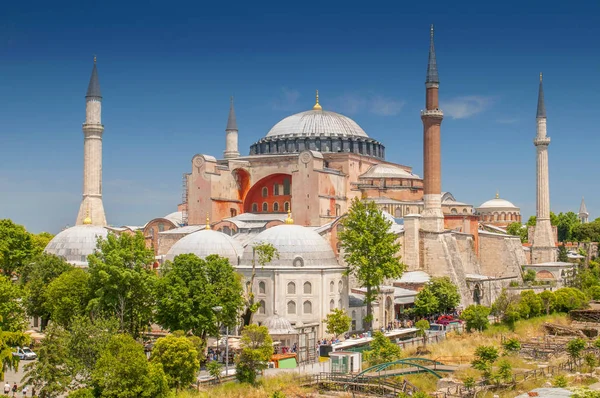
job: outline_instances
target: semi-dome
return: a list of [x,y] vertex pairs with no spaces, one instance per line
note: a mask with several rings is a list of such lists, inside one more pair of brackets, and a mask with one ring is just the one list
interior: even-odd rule
[[278,335],[293,334],[297,334],[297,331],[293,327],[288,319],[280,316],[277,313],[273,315],[266,318],[262,323],[263,326],[267,327],[270,335]]
[[109,232],[105,227],[92,225],[79,225],[65,229],[57,234],[47,245],[44,252],[49,254],[53,254],[63,258],[69,263],[78,266],[88,266],[87,257],[95,251],[97,244],[98,238],[106,238]]
[[320,235],[311,228],[295,225],[286,224],[269,228],[257,235],[251,243],[246,246],[242,258],[241,265],[251,265],[253,254],[253,243],[270,243],[279,251],[279,258],[275,258],[266,266],[287,267],[294,267],[298,268],[305,267],[339,267],[334,253],[329,243]]
[[317,110],[314,109],[292,115],[285,118],[273,126],[266,136],[267,137],[359,137],[368,138],[368,136],[362,128],[353,120],[343,115],[331,111]]
[[210,255],[217,255],[229,259],[230,264],[234,266],[238,264],[239,258],[243,251],[242,246],[236,241],[228,235],[221,232],[208,229],[204,229],[190,234],[177,241],[166,254],[166,260],[172,261],[177,255],[184,254],[194,254],[201,258],[205,258]]
[[514,204],[507,200],[499,198],[496,198],[489,200],[480,205],[479,208],[484,208],[482,209],[489,208],[508,208],[513,209],[518,207],[514,205]]

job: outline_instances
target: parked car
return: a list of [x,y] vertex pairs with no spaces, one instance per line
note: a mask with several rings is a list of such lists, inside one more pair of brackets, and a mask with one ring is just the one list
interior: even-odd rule
[[21,361],[22,360],[33,360],[37,358],[37,355],[28,347],[17,347],[15,352],[13,352],[13,356],[19,357]]

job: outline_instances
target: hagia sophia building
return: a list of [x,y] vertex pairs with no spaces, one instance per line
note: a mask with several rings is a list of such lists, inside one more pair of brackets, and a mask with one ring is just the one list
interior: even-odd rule
[[[86,119],[84,125],[84,177],[83,198],[75,226],[62,231],[47,245],[46,252],[62,256],[75,265],[87,266],[87,256],[94,251],[97,238],[112,233],[142,232],[149,247],[155,251],[157,266],[181,253],[194,253],[201,257],[216,254],[226,257],[235,268],[247,278],[250,274],[254,243],[271,242],[280,253],[280,257],[258,271],[253,291],[261,305],[254,320],[292,333],[306,331],[320,337],[325,335],[323,319],[334,308],[343,308],[353,317],[353,330],[360,330],[365,313],[364,292],[355,280],[344,275],[346,269],[337,236],[353,198],[374,201],[389,220],[401,246],[400,255],[408,270],[401,279],[388,281],[380,289],[380,296],[374,311],[374,327],[382,327],[395,319],[431,276],[447,276],[460,288],[463,306],[475,303],[490,304],[510,281],[521,279],[522,266],[532,263],[552,263],[556,261],[555,247],[548,224],[531,247],[524,247],[518,237],[507,234],[505,228],[509,223],[521,221],[520,208],[497,196],[477,207],[458,201],[450,192],[441,192],[441,128],[443,113],[438,104],[440,83],[435,54],[432,26],[425,86],[425,106],[422,111],[424,158],[423,177],[416,175],[410,166],[385,161],[386,148],[350,118],[328,110],[320,103],[318,93],[311,109],[287,117],[277,123],[251,146],[248,155],[241,155],[238,146],[238,126],[232,98],[225,130],[225,148],[221,157],[198,153],[191,158],[190,168],[184,175],[182,202],[173,213],[150,220],[142,227],[109,227],[104,212],[101,187],[102,140],[104,128],[101,121],[102,98],[95,59],[86,99]],[[545,136],[545,108],[541,119],[538,100],[538,160],[543,161],[549,141]],[[538,170],[538,187],[547,183],[547,175]],[[550,201],[538,188],[538,206]],[[543,107],[542,83],[540,79],[540,96]],[[542,121],[544,138],[539,137]],[[540,225],[546,221],[541,212]]]

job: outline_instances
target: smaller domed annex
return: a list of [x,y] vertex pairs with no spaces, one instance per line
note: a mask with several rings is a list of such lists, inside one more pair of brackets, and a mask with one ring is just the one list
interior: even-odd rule
[[205,258],[210,255],[218,255],[227,258],[232,266],[236,266],[239,262],[239,258],[242,253],[242,248],[240,244],[229,236],[221,232],[208,229],[203,229],[185,236],[175,243],[166,254],[166,260],[172,261],[177,255],[184,254],[194,254],[201,258]]
[[485,202],[475,209],[480,218],[480,222],[492,224],[498,226],[506,226],[511,223],[516,222],[521,222],[520,208],[519,208],[509,201],[504,199],[500,198],[498,192],[494,198]]
[[65,229],[59,233],[49,242],[44,251],[45,253],[52,254],[63,258],[69,263],[76,266],[87,267],[88,264],[87,257],[96,250],[97,242],[99,238],[107,238],[109,231],[104,227],[89,224],[79,225]]

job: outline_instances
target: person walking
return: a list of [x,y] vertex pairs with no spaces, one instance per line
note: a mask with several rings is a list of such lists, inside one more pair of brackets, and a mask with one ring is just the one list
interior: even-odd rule
[[26,397],[28,392],[28,387],[26,386],[22,389],[23,397]]
[[6,381],[4,387],[3,391],[5,395],[9,395],[11,388],[10,384],[7,382]]

